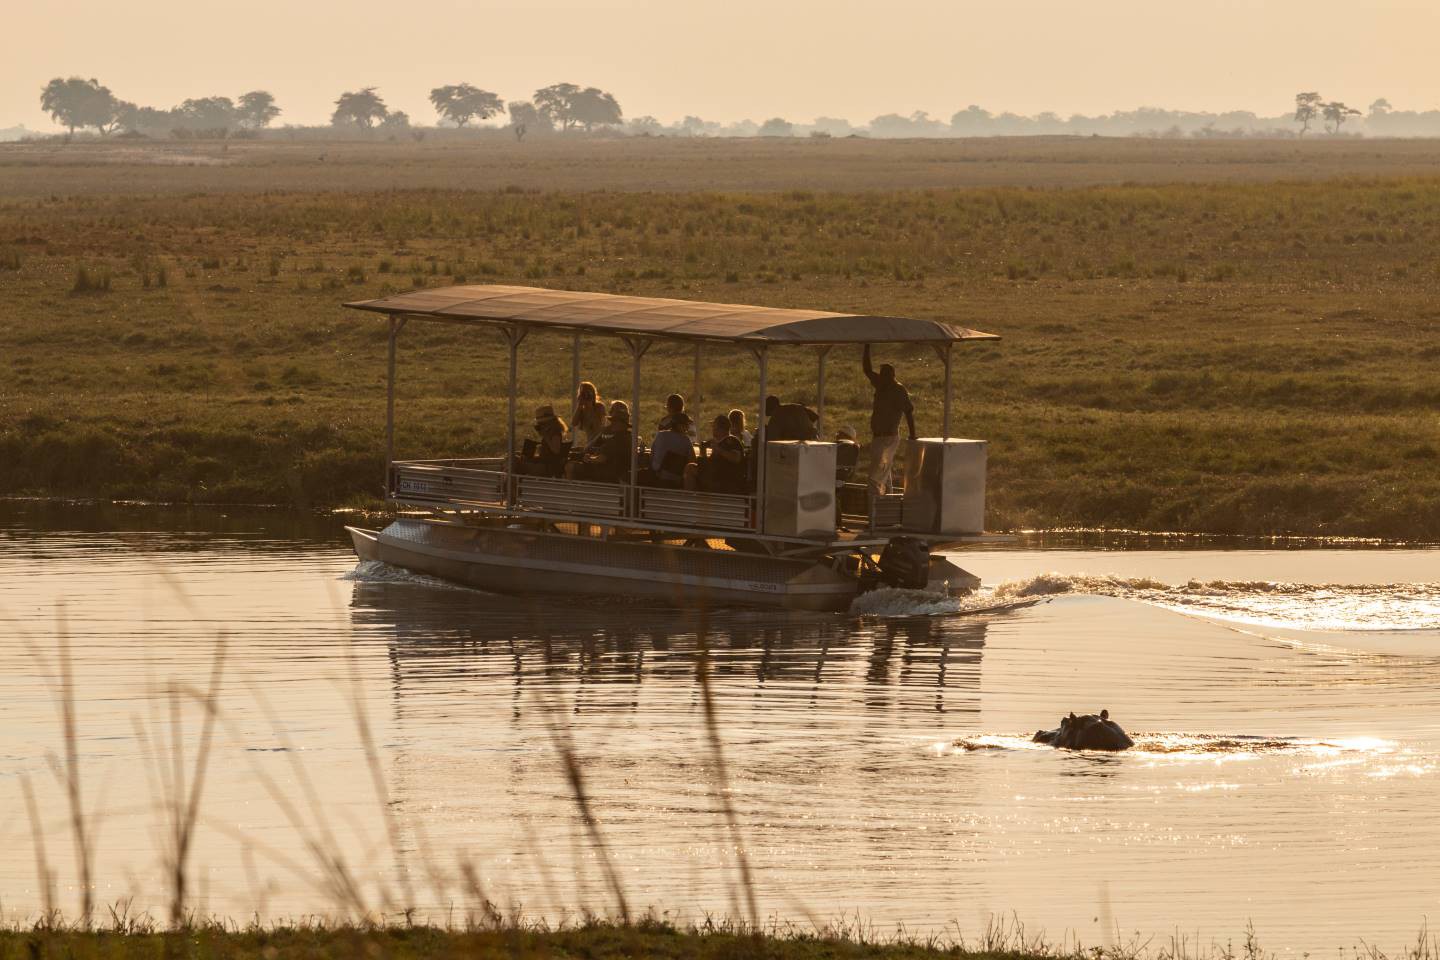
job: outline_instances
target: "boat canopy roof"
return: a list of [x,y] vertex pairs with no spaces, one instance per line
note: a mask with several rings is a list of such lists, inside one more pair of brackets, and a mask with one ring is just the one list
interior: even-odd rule
[[930,343],[939,345],[962,340],[995,340],[998,336],[935,320],[642,297],[502,285],[457,285],[401,293],[382,298],[346,303],[349,308],[421,319],[470,324],[511,324],[527,327],[591,332],[616,336],[647,336],[686,340],[788,344]]

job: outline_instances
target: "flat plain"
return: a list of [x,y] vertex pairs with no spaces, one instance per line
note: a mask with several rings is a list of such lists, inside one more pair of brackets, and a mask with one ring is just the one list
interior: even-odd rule
[[[508,140],[499,136],[414,143],[290,141],[165,144],[21,144],[0,150],[0,494],[329,505],[368,501],[380,486],[384,397],[384,321],[341,308],[342,302],[448,283],[506,283],[943,318],[1003,336],[959,351],[956,420],[960,434],[991,440],[991,527],[1095,527],[1440,540],[1440,144],[1424,141],[1170,141],[1049,138],[963,141]],[[493,454],[504,432],[504,362],[496,336],[417,322],[401,336],[400,455]],[[522,348],[521,411],[547,401],[564,408],[570,381],[569,339],[533,335]],[[709,354],[700,414],[757,404],[754,361],[717,348]],[[665,393],[691,391],[690,351],[659,345],[647,362],[641,425],[653,424]],[[864,428],[868,392],[852,350],[830,356],[827,417]],[[939,428],[940,368],[933,354],[883,350],[917,397],[923,434]],[[612,342],[587,340],[583,368],[607,396],[629,397],[629,365]],[[815,357],[802,350],[780,352],[777,392],[812,401]]]

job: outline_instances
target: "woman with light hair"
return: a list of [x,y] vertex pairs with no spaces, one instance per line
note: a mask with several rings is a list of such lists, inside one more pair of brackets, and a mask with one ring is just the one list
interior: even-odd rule
[[737,408],[729,411],[730,431],[731,435],[741,440],[748,449],[753,443],[753,433],[747,429],[745,411]]
[[589,446],[603,431],[606,421],[606,409],[594,383],[583,380],[579,385],[575,399],[570,428],[571,432],[570,437],[576,449],[583,449]]

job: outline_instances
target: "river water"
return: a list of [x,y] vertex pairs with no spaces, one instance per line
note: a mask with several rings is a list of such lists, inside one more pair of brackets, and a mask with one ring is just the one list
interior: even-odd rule
[[[224,665],[213,698],[217,716],[188,864],[190,901],[204,913],[275,918],[412,905],[443,921],[489,902],[536,917],[651,908],[683,920],[748,913],[747,888],[761,918],[805,924],[844,921],[973,939],[997,916],[1056,941],[1239,944],[1251,923],[1264,948],[1298,954],[1366,943],[1399,950],[1440,910],[1440,819],[1440,551],[1429,549],[1239,547],[1175,539],[1115,543],[1091,538],[1034,538],[958,558],[986,581],[987,603],[1039,603],[972,615],[927,597],[872,596],[851,616],[718,611],[702,625],[689,613],[633,604],[501,598],[355,562],[335,518],[13,503],[0,507],[0,797],[0,895],[6,920],[33,916],[48,901],[37,864],[49,866],[55,906],[73,914],[80,902],[59,698],[62,639],[68,643],[75,695],[75,761],[93,858],[94,901],[165,914],[174,784],[191,784],[217,652]],[[1107,757],[1034,747],[1027,736],[1068,712],[1106,709],[1137,738],[1137,750]],[[726,768],[721,784],[695,668],[700,628],[712,653],[711,687]],[[594,831],[579,811],[561,748],[575,757]],[[23,792],[32,789],[45,850],[38,854]]]

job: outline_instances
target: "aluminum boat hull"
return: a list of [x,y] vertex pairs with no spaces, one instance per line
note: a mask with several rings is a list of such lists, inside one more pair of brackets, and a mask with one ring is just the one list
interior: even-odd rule
[[625,542],[499,526],[478,527],[415,519],[399,519],[377,532],[348,526],[357,556],[491,592],[511,594],[581,594],[648,598],[684,607],[708,604],[714,606],[755,605],[807,611],[846,611],[859,590],[859,578],[836,569],[832,563],[644,542]]

